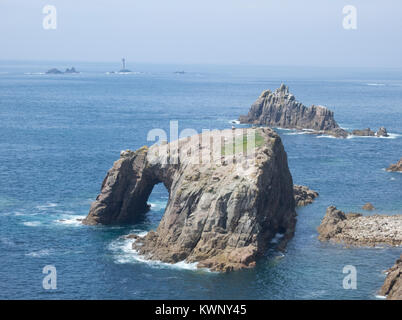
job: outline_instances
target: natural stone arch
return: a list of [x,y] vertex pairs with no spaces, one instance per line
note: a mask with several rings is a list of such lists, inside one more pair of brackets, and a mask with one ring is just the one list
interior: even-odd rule
[[[161,146],[144,147],[134,152],[130,151],[122,152],[121,157],[109,171],[103,183],[101,193],[91,207],[88,217],[84,220],[84,224],[113,224],[134,222],[142,216],[147,209],[147,201],[155,184],[162,182],[169,192],[169,200],[161,221],[156,231],[151,231],[143,238],[138,238],[134,244],[135,249],[147,258],[173,263],[185,260],[189,262],[198,262],[198,266],[223,271],[255,266],[256,257],[263,253],[277,233],[283,233],[282,246],[293,236],[296,220],[292,178],[287,163],[287,156],[279,136],[272,129],[266,128],[257,129],[237,129],[213,132],[207,139],[215,138],[219,143],[222,139],[231,147],[239,144],[241,148],[229,148],[230,152],[222,156],[221,143],[213,144],[216,149],[210,150],[200,143],[201,139],[184,139]],[[248,145],[245,145],[244,133],[254,135],[254,149],[248,154]],[[201,154],[202,159],[215,159],[202,163],[196,162]],[[190,155],[182,150],[196,150]],[[233,140],[226,138],[233,135]]]

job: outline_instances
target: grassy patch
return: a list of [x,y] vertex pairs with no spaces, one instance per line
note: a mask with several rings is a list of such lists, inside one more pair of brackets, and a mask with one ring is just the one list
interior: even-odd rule
[[[222,147],[221,154],[224,155],[228,155],[235,154],[240,152],[245,153],[249,150],[253,150],[255,148],[262,146],[265,142],[264,138],[263,138],[259,132],[255,132],[244,135],[234,137],[233,141],[229,141],[223,146]],[[233,149],[230,148],[230,143],[234,144],[233,145]],[[255,134],[255,141],[251,136]]]

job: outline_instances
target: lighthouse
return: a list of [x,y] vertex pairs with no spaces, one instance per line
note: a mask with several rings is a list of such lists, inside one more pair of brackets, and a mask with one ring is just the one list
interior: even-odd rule
[[126,62],[125,58],[122,58],[122,69],[118,72],[121,73],[129,73],[132,71],[128,69],[126,69],[126,65],[125,62]]

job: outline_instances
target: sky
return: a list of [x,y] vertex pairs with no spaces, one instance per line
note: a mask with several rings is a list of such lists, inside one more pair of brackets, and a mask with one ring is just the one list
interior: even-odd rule
[[[87,61],[119,61],[122,57],[137,63],[178,64],[210,64],[294,66],[365,67],[402,67],[402,1],[397,0],[204,0],[47,0],[0,0],[0,60]],[[46,15],[42,11],[46,5],[53,5],[57,11],[57,29],[43,29],[43,20]],[[344,29],[343,22],[345,15],[342,8],[352,4],[356,9],[356,29]]]

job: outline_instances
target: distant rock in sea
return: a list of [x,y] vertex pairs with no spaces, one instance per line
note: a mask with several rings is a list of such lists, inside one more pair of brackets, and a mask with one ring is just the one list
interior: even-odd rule
[[296,206],[305,206],[314,202],[315,198],[316,198],[320,195],[318,193],[312,190],[305,186],[298,185],[294,185],[294,194],[295,202]]
[[382,127],[376,132],[373,131],[369,128],[361,130],[354,130],[352,131],[352,135],[357,136],[362,136],[375,137],[373,136],[382,137],[389,137],[389,135],[387,132],[386,128]]
[[373,204],[369,203],[367,203],[361,208],[364,210],[370,211],[375,210],[375,206],[374,208]]
[[56,68],[51,68],[53,69],[49,69],[46,73],[47,74],[63,74],[63,72]]
[[69,68],[67,68],[64,73],[69,74],[73,74],[80,73],[73,67]]
[[276,127],[294,129],[310,129],[319,132],[335,136],[344,138],[348,136],[348,132],[339,127],[334,118],[333,112],[322,106],[315,106],[307,107],[297,101],[294,95],[289,92],[289,88],[284,83],[273,92],[269,90],[264,91],[251,107],[247,115],[238,117],[241,123],[246,123]]
[[359,213],[350,213],[346,214],[333,206],[329,206],[325,215],[318,229],[320,241],[331,241],[341,243],[348,245],[361,246],[372,246],[383,245],[398,246],[402,245],[402,215],[394,215],[390,216],[382,215],[378,215],[364,216]]
[[389,137],[389,135],[386,129],[387,128],[382,127],[377,131],[376,136],[379,137]]
[[351,133],[341,128],[334,119],[334,113],[324,106],[314,105],[307,107],[297,101],[294,95],[289,92],[289,88],[283,83],[279,88],[272,92],[269,90],[264,91],[256,101],[252,105],[247,115],[240,116],[238,120],[242,123],[258,125],[264,125],[278,128],[282,128],[302,130],[305,129],[310,130],[309,134],[324,134],[340,138],[346,138],[351,134],[355,136],[388,137],[387,130],[382,126],[376,133],[369,128],[361,130],[353,130]]
[[[216,130],[216,131],[150,147],[143,147],[135,151],[123,151],[120,158],[109,171],[102,184],[101,192],[91,207],[84,224],[113,224],[130,223],[144,219],[144,214],[149,208],[147,201],[155,184],[163,183],[169,191],[169,200],[162,219],[156,231],[150,231],[146,236],[135,238],[133,248],[146,259],[175,263],[182,261],[193,263],[198,262],[197,267],[210,269],[216,271],[228,271],[256,266],[256,258],[264,253],[272,240],[280,235],[281,237],[278,247],[282,248],[294,234],[296,219],[293,184],[287,161],[287,156],[280,138],[276,132],[269,128]],[[255,136],[255,148],[248,149],[247,140]],[[232,150],[235,145],[240,146],[240,150]],[[212,148],[210,141],[214,141]],[[219,141],[225,142],[222,146]]]
[[402,300],[402,254],[399,259],[396,261],[395,265],[386,271],[387,275],[383,285],[380,291],[380,295],[385,296],[389,300]]
[[353,135],[358,136],[375,136],[375,132],[373,131],[369,128],[361,130],[353,130],[352,133]]
[[395,164],[391,164],[387,169],[387,171],[392,172],[402,172],[402,158]]
[[73,67],[69,68],[68,68],[64,71],[66,72],[63,72],[56,68],[53,68],[47,71],[46,74],[73,74],[80,73]]

